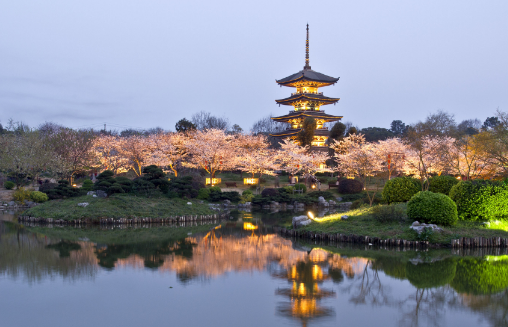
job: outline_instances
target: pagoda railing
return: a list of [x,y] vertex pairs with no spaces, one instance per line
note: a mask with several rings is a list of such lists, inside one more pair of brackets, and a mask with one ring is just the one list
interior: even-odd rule
[[300,94],[314,94],[323,95],[323,92],[316,93],[306,92],[294,92],[296,93],[291,93],[292,96]]

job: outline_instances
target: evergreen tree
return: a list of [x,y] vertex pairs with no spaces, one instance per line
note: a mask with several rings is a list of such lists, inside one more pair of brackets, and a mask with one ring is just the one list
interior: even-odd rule
[[304,121],[302,125],[302,130],[298,133],[297,138],[297,139],[300,143],[301,146],[310,146],[312,143],[314,137],[314,133],[317,126],[316,121],[311,117],[307,117]]

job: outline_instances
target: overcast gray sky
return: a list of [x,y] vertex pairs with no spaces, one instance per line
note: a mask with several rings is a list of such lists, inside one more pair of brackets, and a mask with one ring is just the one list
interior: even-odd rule
[[314,70],[341,79],[336,85],[321,89],[326,95],[341,98],[338,104],[324,107],[326,111],[362,127],[376,126],[388,128],[392,120],[399,119],[407,123],[415,122],[440,109],[453,113],[457,119],[478,118],[482,120],[494,114],[497,107],[504,111],[508,109],[508,1],[442,1],[336,1],[250,1],[86,0],[14,1],[2,0],[0,5],[0,119],[3,124],[11,117],[35,126],[44,121],[52,121],[72,127],[91,127],[103,124],[120,129],[124,127],[146,128],[158,126],[174,130],[175,122],[203,109],[228,118],[247,130],[264,115],[285,115],[291,107],[276,105],[274,100],[287,97],[294,89],[278,87],[275,81],[301,70],[304,64],[305,24],[310,23],[310,64]]

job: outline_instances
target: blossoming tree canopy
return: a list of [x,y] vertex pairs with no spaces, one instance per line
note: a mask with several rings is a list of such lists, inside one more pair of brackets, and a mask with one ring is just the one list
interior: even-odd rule
[[189,159],[184,165],[195,168],[202,168],[210,174],[211,178],[215,178],[216,173],[223,170],[235,169],[238,157],[237,152],[238,147],[235,141],[235,136],[226,134],[223,130],[215,129],[210,129],[203,131],[197,131],[189,133],[184,146],[189,155]]
[[276,156],[276,150],[269,149],[269,144],[267,141],[265,136],[261,135],[242,135],[238,135],[236,140],[238,147],[237,168],[243,171],[250,173],[254,179],[256,173],[260,175],[266,174],[267,175],[275,175],[275,171],[280,168]]
[[176,176],[178,176],[177,168],[177,164],[183,160],[187,155],[184,148],[186,137],[184,133],[160,133],[156,134],[150,135],[148,139],[148,145],[151,152],[147,160],[148,165],[156,165],[162,167],[169,167]]

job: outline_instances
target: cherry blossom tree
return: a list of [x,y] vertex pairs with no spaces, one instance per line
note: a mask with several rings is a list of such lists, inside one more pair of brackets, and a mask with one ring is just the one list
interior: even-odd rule
[[259,177],[264,174],[269,175],[275,175],[275,171],[280,167],[276,159],[276,151],[269,148],[269,144],[265,136],[261,135],[242,134],[238,134],[236,141],[238,145],[237,154],[238,152],[237,163],[237,169],[250,173],[254,179],[255,174],[259,174]]
[[349,143],[347,148],[342,148],[342,153],[336,153],[335,155],[338,171],[346,175],[355,176],[363,183],[371,206],[373,202],[375,194],[375,190],[371,195],[366,186],[367,178],[374,175],[381,170],[383,161],[380,158],[377,153],[376,145],[372,143],[352,142],[348,141]]
[[186,133],[160,133],[156,134],[150,135],[148,141],[150,153],[147,159],[147,164],[152,165],[156,165],[162,167],[169,167],[173,172],[175,176],[178,176],[177,166],[187,155],[184,144],[186,139]]
[[101,135],[96,137],[94,141],[94,151],[96,159],[100,164],[100,167],[105,170],[109,170],[113,171],[115,175],[119,173],[126,172],[128,169],[128,162],[127,158],[123,156],[121,151],[123,144],[123,140],[121,137],[109,135]]
[[235,143],[235,136],[226,134],[223,130],[217,129],[209,129],[202,131],[198,130],[190,133],[185,141],[184,146],[189,156],[187,160],[184,164],[189,167],[197,168],[201,168],[208,172],[211,178],[215,178],[216,173],[225,170],[231,170],[236,168],[238,155],[237,151],[238,147]]
[[133,170],[137,176],[141,176],[143,167],[147,165],[147,161],[151,151],[149,140],[147,137],[139,135],[132,135],[127,137],[119,138],[120,144],[119,148],[120,154],[126,161],[126,167]]
[[407,145],[405,159],[404,172],[409,175],[413,175],[421,180],[422,190],[428,190],[429,184],[429,179],[432,174],[440,174],[445,171],[448,167],[446,158],[446,154],[452,145],[453,145],[454,139],[446,136],[425,136],[420,138],[414,139],[405,144]]
[[393,172],[398,170],[401,171],[403,170],[405,163],[405,157],[407,150],[407,146],[402,142],[400,138],[391,138],[373,144],[375,153],[381,163],[381,170],[386,171],[388,175],[388,179],[391,179]]

